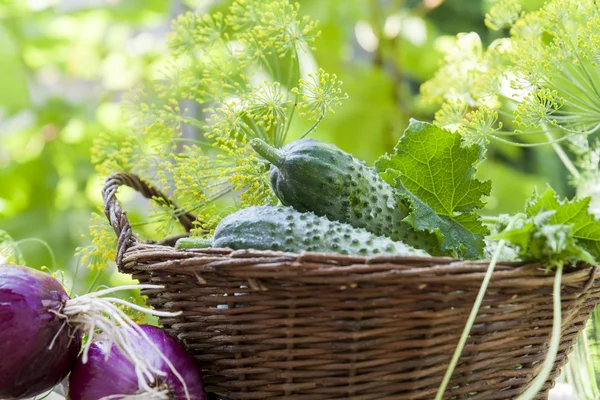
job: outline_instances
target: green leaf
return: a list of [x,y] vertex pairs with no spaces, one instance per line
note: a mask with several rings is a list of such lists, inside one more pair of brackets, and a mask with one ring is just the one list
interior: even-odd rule
[[559,225],[566,224],[571,225],[572,235],[582,247],[583,247],[597,259],[600,259],[600,221],[589,213],[589,204],[591,199],[589,197],[582,199],[575,199],[571,201],[560,200],[552,188],[549,187],[542,196],[534,196],[528,203],[526,210],[527,214],[531,217],[535,216],[544,211],[555,211],[550,215],[548,220],[550,224]]
[[475,178],[476,166],[483,158],[482,148],[478,146],[462,147],[459,133],[451,133],[431,124],[411,119],[409,126],[395,148],[394,154],[381,157],[376,164],[381,176],[396,189],[398,195],[410,201],[412,212],[404,220],[417,230],[433,232],[439,237],[441,250],[445,253],[467,258],[478,258],[482,256],[484,247],[484,236],[489,233],[474,211],[483,207],[482,196],[489,196],[491,189],[491,181],[481,182]]
[[521,249],[527,249],[529,245],[530,239],[530,233],[536,224],[531,220],[527,220],[523,214],[519,214],[519,217],[517,221],[514,225],[512,229],[502,231],[497,234],[491,236],[490,239],[495,240],[501,240],[503,239],[512,243],[516,245]]
[[534,194],[526,206],[526,214],[519,214],[513,218],[518,220],[510,230],[505,230],[489,238],[496,240],[506,240],[518,246],[519,257],[524,260],[531,260],[546,264],[549,268],[566,264],[573,264],[579,261],[583,261],[593,264],[600,255],[600,223],[588,211],[590,198],[568,201],[559,199],[553,189],[548,188],[543,195]]

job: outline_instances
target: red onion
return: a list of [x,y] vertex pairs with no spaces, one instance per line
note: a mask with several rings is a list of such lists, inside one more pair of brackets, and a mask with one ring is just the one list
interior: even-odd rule
[[200,373],[194,359],[176,339],[161,329],[148,325],[141,325],[127,331],[128,346],[132,347],[146,360],[151,377],[141,371],[109,340],[100,340],[91,344],[87,356],[87,363],[81,356],[70,376],[69,395],[71,400],[126,399],[184,399],[205,400],[205,393]]
[[[97,335],[98,331],[102,331],[105,338],[116,345],[122,354],[135,365],[141,385],[152,392],[146,381],[152,382],[153,375],[162,376],[162,371],[152,367],[152,360],[147,360],[130,339],[141,333],[151,348],[153,343],[143,332],[117,305],[123,305],[151,315],[170,317],[180,314],[150,310],[115,297],[101,297],[108,294],[124,290],[151,288],[163,288],[157,285],[130,285],[106,289],[76,297],[70,298],[58,281],[49,275],[28,267],[0,264],[0,399],[18,399],[31,397],[47,391],[63,380],[76,363],[78,353],[81,349],[81,333],[87,334],[87,340],[82,352],[82,362],[86,361],[90,347]],[[179,375],[173,367],[173,375]],[[164,364],[171,365],[167,358]]]
[[32,397],[50,390],[66,376],[74,365],[81,347],[81,336],[58,315],[69,298],[59,282],[50,275],[25,267],[13,265],[0,265],[0,399],[18,399]]

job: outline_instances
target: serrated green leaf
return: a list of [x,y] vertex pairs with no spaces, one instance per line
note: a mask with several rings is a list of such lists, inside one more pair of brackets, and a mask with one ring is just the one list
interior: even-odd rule
[[482,182],[474,178],[476,166],[483,158],[483,151],[479,146],[462,147],[459,133],[451,133],[429,123],[411,120],[409,126],[395,148],[394,154],[381,157],[375,164],[383,178],[395,188],[398,194],[411,202],[412,213],[404,220],[417,230],[435,232],[440,239],[442,251],[448,254],[455,254],[460,257],[473,258],[481,257],[485,245],[483,240],[488,231],[474,211],[484,206],[481,196],[489,196],[491,189],[491,181]]
[[532,198],[528,203],[526,210],[527,214],[532,217],[544,211],[555,211],[548,217],[548,224],[559,225],[565,224],[571,226],[572,234],[579,244],[592,254],[596,259],[600,259],[600,221],[588,212],[589,208],[590,198],[579,199],[575,199],[571,201],[560,200],[552,188],[548,188],[543,195]]
[[531,220],[525,223],[515,227],[513,229],[499,233],[490,237],[490,239],[497,240],[505,240],[510,242],[518,246],[526,251],[529,245],[530,237],[530,231],[534,228],[534,224]]

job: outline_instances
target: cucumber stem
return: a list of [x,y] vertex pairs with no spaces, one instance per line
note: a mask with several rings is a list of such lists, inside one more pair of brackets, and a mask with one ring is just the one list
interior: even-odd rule
[[284,158],[283,153],[278,149],[272,146],[271,146],[261,139],[255,138],[250,140],[250,144],[256,152],[272,164],[277,167],[279,167]]

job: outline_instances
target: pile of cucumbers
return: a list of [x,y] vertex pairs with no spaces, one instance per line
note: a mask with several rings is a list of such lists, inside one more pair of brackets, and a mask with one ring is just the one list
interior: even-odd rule
[[434,236],[426,232],[416,232],[403,220],[409,213],[409,205],[401,198],[395,196],[393,188],[381,178],[375,169],[331,144],[312,139],[301,139],[293,142],[280,149],[275,148],[260,139],[253,139],[250,143],[254,150],[271,164],[270,178],[271,187],[282,205],[253,206],[231,214],[220,221],[211,240],[190,238],[182,239],[177,243],[177,248],[218,247],[238,249],[275,250],[289,252],[307,251],[365,255],[388,254],[411,256],[425,256],[436,253],[438,245]]

